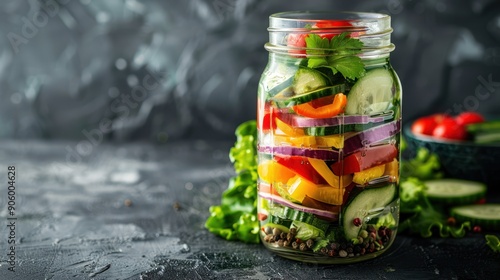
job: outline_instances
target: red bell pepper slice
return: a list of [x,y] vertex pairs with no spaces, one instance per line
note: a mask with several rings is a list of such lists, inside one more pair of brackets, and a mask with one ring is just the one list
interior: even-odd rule
[[346,157],[342,160],[331,165],[332,171],[338,176],[347,174],[351,174],[357,172],[382,164],[388,163],[392,161],[397,155],[397,148],[393,145],[382,145],[380,146],[370,147],[354,153]]
[[293,171],[299,176],[315,184],[326,184],[326,182],[322,176],[314,169],[310,163],[307,158],[299,156],[285,156],[287,157],[279,156],[275,156],[275,160],[280,164],[288,168]]
[[276,124],[274,119],[274,115],[273,108],[269,103],[265,103],[264,108],[260,107],[257,110],[257,128],[262,131],[267,131],[272,129],[276,129]]

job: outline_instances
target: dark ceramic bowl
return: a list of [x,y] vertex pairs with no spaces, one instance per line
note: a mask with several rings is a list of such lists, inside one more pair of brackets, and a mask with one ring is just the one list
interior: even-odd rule
[[500,143],[490,144],[476,144],[470,141],[449,141],[438,139],[434,137],[422,135],[416,135],[411,132],[409,124],[404,127],[404,134],[410,151],[415,151],[419,147],[424,147],[439,156],[440,162],[444,172],[447,177],[478,181],[484,182],[488,187],[488,193],[500,193]]

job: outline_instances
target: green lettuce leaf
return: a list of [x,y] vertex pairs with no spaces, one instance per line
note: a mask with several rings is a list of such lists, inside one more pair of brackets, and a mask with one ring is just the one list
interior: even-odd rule
[[221,201],[221,205],[214,205],[209,208],[210,216],[205,223],[205,227],[212,233],[228,240],[237,240],[249,243],[259,243],[259,222],[257,218],[257,147],[256,143],[257,135],[256,122],[254,120],[243,123],[237,127],[236,132],[237,140],[234,145],[230,150],[229,157],[234,166],[236,176],[231,178],[227,188],[222,194]]

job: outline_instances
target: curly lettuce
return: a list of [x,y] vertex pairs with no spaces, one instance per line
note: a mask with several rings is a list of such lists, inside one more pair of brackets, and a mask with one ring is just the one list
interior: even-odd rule
[[236,176],[230,179],[227,189],[222,193],[221,204],[209,207],[210,215],[205,223],[205,227],[211,232],[227,240],[237,240],[249,243],[259,243],[259,222],[257,217],[257,135],[256,122],[253,120],[245,122],[238,126],[235,132],[237,139],[234,145],[230,150],[229,157],[234,166]]

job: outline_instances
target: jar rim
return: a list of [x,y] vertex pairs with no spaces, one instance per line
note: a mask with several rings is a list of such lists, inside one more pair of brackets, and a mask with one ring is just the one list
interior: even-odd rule
[[390,20],[390,16],[386,14],[381,13],[367,12],[343,11],[311,11],[306,10],[302,11],[288,11],[275,13],[270,15],[270,19],[276,19],[290,21],[309,21],[314,22],[318,20],[371,20],[375,19],[382,20]]
[[294,52],[302,54],[305,53],[307,48],[303,46],[292,45],[288,43],[289,38],[293,38],[292,41],[306,34],[315,34],[332,37],[345,32],[351,37],[361,40],[364,44],[361,56],[368,57],[377,57],[386,55],[394,50],[394,45],[391,43],[390,36],[393,30],[391,26],[391,16],[383,13],[344,11],[286,11],[269,15],[269,42],[265,46],[268,51],[279,53],[287,53],[290,49]]

